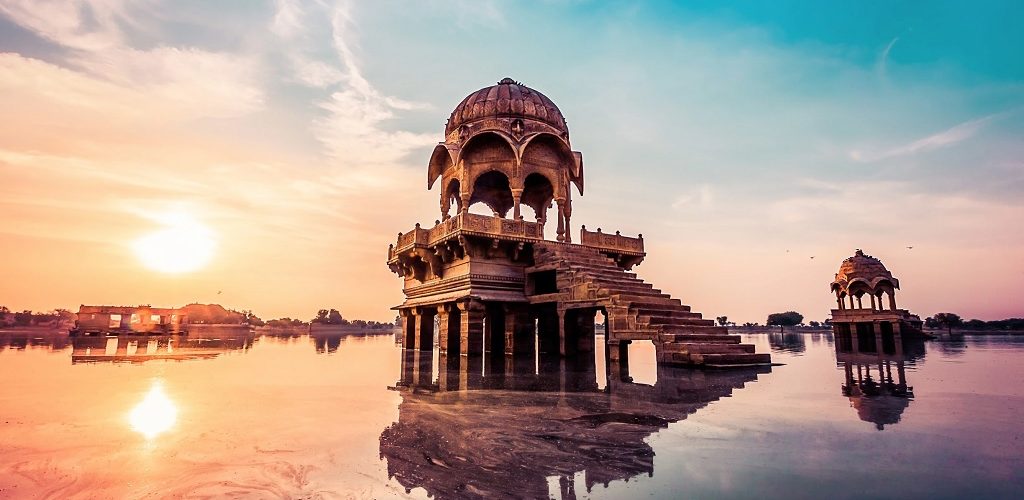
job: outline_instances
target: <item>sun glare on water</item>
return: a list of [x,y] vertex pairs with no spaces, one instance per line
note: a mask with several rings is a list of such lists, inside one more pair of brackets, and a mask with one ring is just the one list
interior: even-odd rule
[[159,221],[164,227],[141,237],[134,242],[134,251],[142,263],[148,268],[156,271],[168,273],[183,273],[195,271],[202,268],[212,259],[216,246],[213,232],[209,228],[188,216],[179,214],[160,216]]
[[177,408],[164,391],[162,385],[155,381],[150,390],[142,401],[132,409],[129,419],[132,429],[144,435],[147,439],[151,439],[166,431],[174,425],[177,415]]

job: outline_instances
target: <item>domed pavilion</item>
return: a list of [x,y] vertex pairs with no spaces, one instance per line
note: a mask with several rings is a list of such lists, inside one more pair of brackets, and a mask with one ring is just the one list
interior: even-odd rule
[[[595,319],[599,311],[607,319],[604,340],[610,361],[625,365],[626,346],[634,340],[652,340],[660,364],[732,366],[770,363],[769,354],[755,354],[752,345],[740,344],[738,338],[628,271],[645,259],[644,239],[580,227],[578,242],[573,240],[572,221],[572,193],[584,194],[583,154],[572,149],[568,126],[560,109],[543,93],[507,78],[470,94],[455,107],[446,123],[444,140],[435,147],[427,164],[427,188],[440,187],[440,215],[430,228],[417,223],[412,230],[400,233],[388,253],[388,266],[403,279],[405,300],[397,307],[403,324],[400,341],[405,349],[461,354],[453,359],[484,354],[513,356],[552,353],[562,356],[592,355],[597,340]],[[550,209],[555,215],[553,240],[546,237]]]
[[853,336],[854,338],[879,337],[879,343],[893,335],[910,334],[921,334],[921,319],[904,309],[898,309],[896,301],[896,291],[899,287],[899,280],[877,259],[858,249],[854,255],[844,260],[830,285],[830,290],[836,295],[838,309],[832,309],[832,322],[835,333],[839,336]]

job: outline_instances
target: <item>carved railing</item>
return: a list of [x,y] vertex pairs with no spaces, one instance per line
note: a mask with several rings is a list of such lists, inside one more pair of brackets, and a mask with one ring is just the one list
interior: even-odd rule
[[539,223],[520,220],[506,219],[490,216],[468,213],[456,216],[440,222],[430,229],[422,229],[418,223],[414,230],[398,235],[397,245],[393,245],[389,250],[388,259],[392,260],[400,252],[415,246],[428,246],[442,240],[447,239],[450,235],[459,231],[502,238],[519,239],[543,239],[543,233]]
[[587,246],[597,247],[603,249],[614,250],[633,253],[644,253],[643,236],[639,235],[635,238],[623,236],[617,231],[613,234],[603,233],[599,227],[596,232],[586,230],[585,226],[581,226],[581,234],[580,243]]

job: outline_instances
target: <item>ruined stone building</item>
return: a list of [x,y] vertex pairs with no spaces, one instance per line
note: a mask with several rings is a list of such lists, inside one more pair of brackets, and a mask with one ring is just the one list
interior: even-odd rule
[[[770,363],[769,354],[756,354],[752,345],[741,344],[738,338],[629,271],[646,257],[643,238],[581,227],[576,241],[572,230],[573,192],[584,195],[584,164],[581,152],[572,150],[567,123],[558,107],[542,93],[507,78],[470,94],[454,109],[446,125],[444,140],[436,146],[427,164],[427,188],[439,187],[439,217],[431,227],[418,225],[401,234],[388,250],[388,266],[404,280],[405,301],[397,307],[402,319],[402,342],[406,349],[431,350],[436,343],[440,351],[468,355],[488,353],[526,354],[538,351],[566,356],[595,350],[595,316],[600,312],[606,319],[606,352],[612,362],[623,358],[631,341],[648,339],[655,344],[659,364],[727,366]],[[488,216],[469,212],[469,207],[480,202],[491,212]],[[554,240],[544,237],[553,230]]]

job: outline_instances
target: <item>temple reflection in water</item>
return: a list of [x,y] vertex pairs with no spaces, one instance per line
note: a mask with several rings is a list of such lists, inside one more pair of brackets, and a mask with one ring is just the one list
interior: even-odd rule
[[567,358],[556,356],[465,356],[403,350],[401,376],[394,389],[402,394],[398,421],[384,430],[380,438],[381,460],[386,460],[389,476],[409,490],[422,486],[433,497],[502,497],[514,490],[514,497],[547,498],[554,488],[562,499],[575,498],[577,486],[587,488],[654,473],[654,452],[646,438],[757,379],[758,374],[771,372],[768,366],[718,371],[657,365],[657,381],[652,385],[633,383],[627,363],[611,362],[597,366],[598,355]]
[[885,426],[898,423],[914,397],[913,387],[907,384],[906,368],[924,355],[924,342],[920,336],[905,336],[895,332],[881,332],[868,335],[858,335],[856,331],[835,333],[836,364],[843,369],[844,379],[841,389],[843,396],[847,397],[861,420],[875,424],[877,430],[884,430]]

